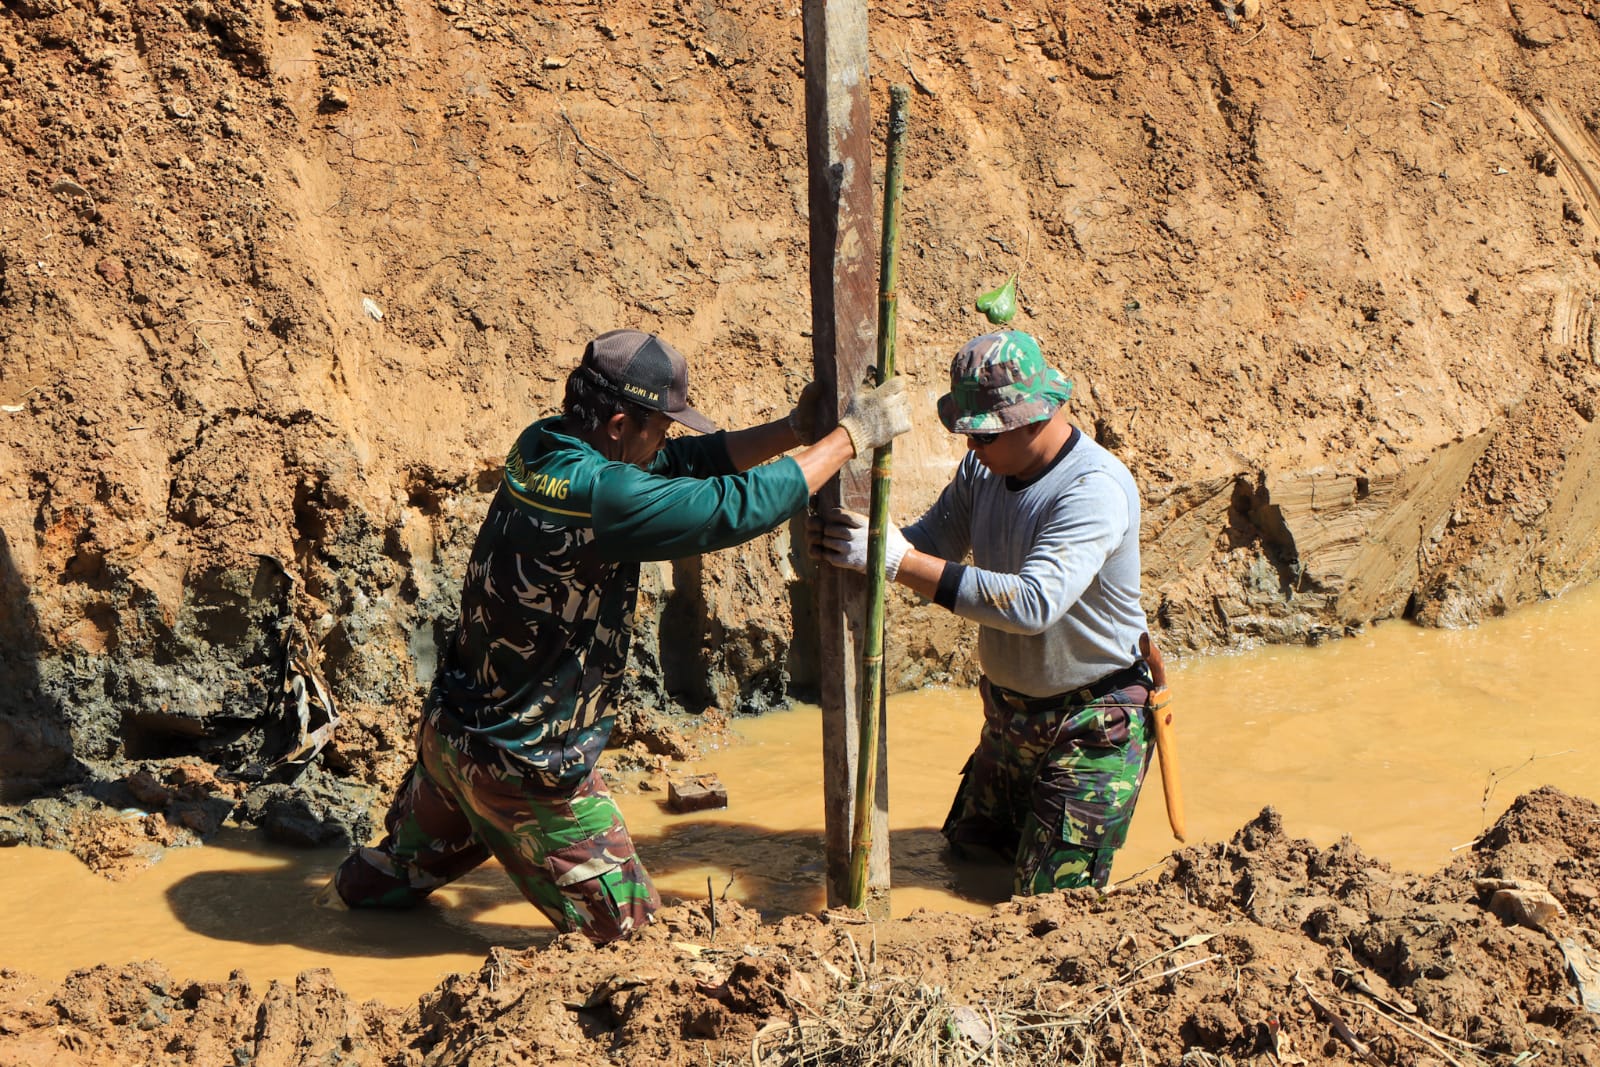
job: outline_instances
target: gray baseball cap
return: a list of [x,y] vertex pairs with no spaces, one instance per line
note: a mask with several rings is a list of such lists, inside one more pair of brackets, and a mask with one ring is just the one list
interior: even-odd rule
[[687,403],[688,374],[686,358],[656,335],[635,330],[622,329],[604,332],[589,343],[583,354],[583,363],[593,368],[622,396],[641,406],[664,413],[677,422],[697,432],[708,433],[717,431],[715,424]]

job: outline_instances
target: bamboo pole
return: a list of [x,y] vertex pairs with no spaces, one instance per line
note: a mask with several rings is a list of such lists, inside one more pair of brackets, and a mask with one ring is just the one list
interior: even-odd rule
[[[886,584],[886,544],[892,464],[892,442],[876,449],[873,453],[867,570],[867,610],[862,652],[859,736],[848,904],[858,909],[866,900],[878,764],[880,727],[884,705],[884,658],[883,654]],[[877,379],[880,384],[894,377],[897,320],[898,247],[904,149],[908,118],[909,90],[903,85],[892,86],[887,138],[884,203],[882,219],[877,344]]]

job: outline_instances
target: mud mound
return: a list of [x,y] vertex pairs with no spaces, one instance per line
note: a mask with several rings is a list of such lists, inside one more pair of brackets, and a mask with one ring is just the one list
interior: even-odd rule
[[[14,972],[0,972],[0,1063],[60,1063],[655,1064],[682,1067],[710,1063],[829,1064],[972,1062],[1322,1063],[1600,1064],[1600,991],[1585,961],[1600,961],[1594,886],[1600,878],[1600,807],[1549,788],[1521,797],[1472,852],[1431,878],[1398,877],[1347,840],[1325,850],[1290,836],[1270,808],[1224,843],[1176,852],[1158,877],[1105,894],[1082,890],[1011,901],[982,918],[925,912],[878,925],[842,910],[764,924],[753,911],[725,901],[680,903],[629,941],[597,949],[575,934],[523,953],[494,949],[477,975],[453,975],[406,1012],[352,1003],[317,970],[258,994],[239,973],[225,983],[176,983],[154,962],[77,972],[54,991]],[[1531,901],[1547,874],[1558,906],[1531,926],[1496,903],[1486,888],[1513,884]]]
[[1569,883],[1577,883],[1580,895],[1586,885],[1590,896],[1596,880],[1596,861],[1600,854],[1600,808],[1592,801],[1548,787],[1518,797],[1491,829],[1478,841],[1475,851],[1484,854],[1478,860],[1483,873],[1506,877],[1521,876],[1547,882],[1558,894],[1567,889]]

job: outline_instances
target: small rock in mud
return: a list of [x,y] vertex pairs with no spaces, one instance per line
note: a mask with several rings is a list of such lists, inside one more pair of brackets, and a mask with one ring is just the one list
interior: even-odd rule
[[1506,923],[1544,930],[1552,920],[1566,915],[1564,907],[1544,885],[1517,880],[1486,878],[1476,880],[1475,886],[1481,898],[1487,897],[1489,910]]

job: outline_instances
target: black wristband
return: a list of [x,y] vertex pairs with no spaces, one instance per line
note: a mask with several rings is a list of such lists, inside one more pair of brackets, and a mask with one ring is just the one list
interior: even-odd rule
[[946,561],[935,592],[934,601],[938,605],[950,610],[954,609],[962,577],[966,568],[963,564]]

